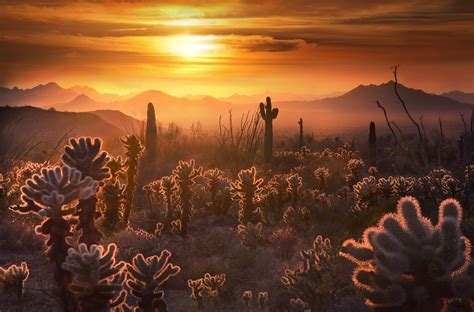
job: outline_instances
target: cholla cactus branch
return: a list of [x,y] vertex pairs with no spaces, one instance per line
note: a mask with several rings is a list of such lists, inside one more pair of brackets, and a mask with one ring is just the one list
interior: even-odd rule
[[15,292],[17,296],[20,301],[23,297],[24,285],[29,276],[29,271],[28,266],[26,262],[22,262],[19,266],[14,264],[6,268],[0,267],[0,284],[6,291],[10,291]]
[[203,288],[204,290],[203,280],[202,278],[194,280],[190,279],[187,281],[188,285],[188,286],[191,290],[192,291],[191,298],[196,301],[198,306],[198,310],[202,310],[204,307],[202,293]]

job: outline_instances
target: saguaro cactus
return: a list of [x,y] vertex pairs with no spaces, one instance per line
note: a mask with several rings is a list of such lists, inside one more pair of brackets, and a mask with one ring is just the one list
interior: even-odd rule
[[261,116],[265,123],[264,146],[264,159],[266,163],[270,162],[272,158],[273,148],[273,126],[272,121],[277,117],[278,113],[278,108],[273,108],[272,110],[271,98],[267,96],[266,100],[266,104],[260,103],[260,112]]
[[301,117],[298,122],[299,126],[299,151],[304,145],[304,139],[303,124],[303,120]]
[[[63,163],[80,171],[83,177],[89,176],[100,184],[106,179],[110,177],[109,169],[106,165],[110,158],[106,152],[101,150],[102,140],[98,138],[93,139],[89,137],[83,137],[79,138],[73,138],[68,142],[71,144],[66,146],[62,159]],[[96,209],[97,197],[95,194],[88,198],[79,200],[77,207],[77,214],[79,218],[79,223],[76,230],[81,231],[79,242],[89,245],[98,243],[103,236],[96,227],[95,220],[100,216],[100,212]]]
[[368,305],[379,308],[383,308],[387,311],[440,311],[445,300],[451,298],[461,298],[472,299],[474,295],[474,266],[471,262],[469,240],[461,234],[460,225],[462,217],[462,209],[459,203],[453,199],[447,199],[440,204],[439,213],[439,222],[435,227],[428,218],[422,216],[420,207],[415,198],[405,197],[398,202],[397,213],[386,214],[380,221],[377,227],[371,227],[365,230],[362,243],[351,239],[344,242],[341,255],[358,265],[353,275],[353,281],[356,287],[362,291]]
[[156,157],[157,147],[157,132],[155,112],[154,107],[152,103],[148,103],[147,112],[146,130],[145,141],[145,151],[147,159],[152,159]]
[[125,228],[128,224],[132,206],[133,202],[133,198],[136,187],[136,181],[135,181],[138,169],[138,160],[143,151],[143,146],[140,142],[135,135],[130,135],[121,140],[126,150],[126,154],[127,158],[126,162],[127,170],[127,184],[125,190],[125,204],[123,218],[123,225]]
[[369,159],[371,167],[376,165],[376,131],[375,122],[371,121],[373,122],[370,122],[369,131]]

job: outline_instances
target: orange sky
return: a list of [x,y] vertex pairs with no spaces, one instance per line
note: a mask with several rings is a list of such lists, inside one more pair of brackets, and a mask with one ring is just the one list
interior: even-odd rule
[[434,92],[441,92],[454,89],[473,91],[474,51],[474,0],[437,1],[419,0],[395,1],[300,0],[258,1],[84,1],[16,1],[0,0],[0,85],[27,87],[53,80],[64,86],[89,85],[103,92],[123,93],[154,88],[176,95],[197,94],[224,96],[235,93],[250,94],[266,91],[318,94],[347,90],[361,84],[384,82],[392,78],[389,66],[401,64],[399,80],[404,84]]

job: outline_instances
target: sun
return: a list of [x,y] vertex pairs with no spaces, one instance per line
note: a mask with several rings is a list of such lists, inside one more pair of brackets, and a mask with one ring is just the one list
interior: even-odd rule
[[214,55],[219,48],[219,44],[215,40],[214,36],[210,35],[203,36],[201,35],[178,35],[170,38],[168,43],[169,53],[186,58],[193,58],[208,57]]

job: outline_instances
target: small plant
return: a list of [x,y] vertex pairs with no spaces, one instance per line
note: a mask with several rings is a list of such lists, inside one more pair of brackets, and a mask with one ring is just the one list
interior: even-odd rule
[[307,303],[302,300],[298,298],[296,299],[292,298],[291,300],[290,298],[290,304],[291,312],[308,312],[310,311],[308,303]]
[[413,192],[416,181],[414,178],[406,177],[398,177],[395,181],[395,191],[397,195],[397,196],[402,197],[412,194]]
[[423,217],[418,202],[413,197],[404,197],[398,202],[397,212],[385,215],[376,227],[367,228],[360,243],[353,240],[348,240],[344,242],[341,255],[358,265],[353,274],[353,282],[366,299],[367,305],[379,308],[394,308],[398,310],[423,311],[441,311],[445,298],[472,298],[474,294],[474,267],[471,262],[470,255],[470,243],[468,239],[462,236],[460,229],[462,214],[462,209],[459,203],[453,199],[446,200],[441,203],[439,209],[439,223],[435,227],[429,219]]
[[253,295],[252,291],[248,290],[246,291],[244,291],[242,296],[242,300],[247,307],[249,307],[251,300],[252,302]]
[[0,267],[0,286],[2,286],[5,291],[15,293],[19,301],[21,301],[23,297],[24,288],[24,284],[29,276],[29,271],[28,266],[26,262],[22,262],[19,266],[14,264],[6,268]]
[[371,176],[365,178],[361,181],[354,185],[353,188],[354,193],[356,202],[355,205],[355,210],[359,211],[363,210],[369,207],[373,207],[375,205],[377,198],[377,181],[375,177]]
[[273,150],[273,121],[278,115],[278,108],[272,108],[271,98],[267,96],[266,100],[266,104],[260,103],[260,114],[265,123],[264,146],[264,159],[266,163],[270,162],[272,158]]
[[242,245],[254,250],[263,243],[264,239],[262,233],[262,223],[253,224],[249,222],[246,226],[242,224],[238,225],[238,235],[240,239]]
[[260,208],[256,208],[256,204],[260,199],[260,194],[262,191],[263,178],[257,179],[256,176],[256,167],[251,167],[253,168],[241,170],[238,174],[238,180],[234,181],[231,185],[234,198],[238,200],[240,206],[239,213],[239,223],[244,225],[250,222],[257,223],[262,220],[263,216]]
[[167,250],[163,250],[159,256],[153,256],[146,258],[141,253],[136,255],[132,260],[132,264],[128,265],[129,278],[126,283],[131,288],[131,292],[138,300],[138,307],[144,312],[167,312],[167,305],[164,299],[164,291],[158,291],[158,289],[161,285],[171,278],[177,275],[181,270],[179,266],[176,266],[169,262],[169,260],[172,254]]
[[188,285],[192,292],[191,294],[191,298],[196,301],[198,306],[198,310],[202,310],[204,307],[203,301],[202,290],[204,289],[203,280],[202,278],[194,280],[190,279],[187,281]]
[[257,296],[257,301],[259,308],[263,310],[266,306],[268,299],[269,295],[268,292],[259,292]]
[[327,186],[327,180],[330,175],[329,169],[325,167],[318,167],[313,173],[316,180],[316,187],[321,190],[325,190]]
[[80,311],[88,312],[89,311],[106,312],[122,303],[124,299],[124,295],[121,291],[123,288],[122,284],[125,274],[122,273],[125,263],[116,261],[117,246],[114,244],[108,244],[106,251],[101,245],[91,245],[89,249],[87,245],[83,243],[79,245],[77,250],[70,248],[64,263],[62,265],[63,269],[72,273],[73,277],[72,283],[69,285],[69,289],[73,292],[78,300]]
[[123,223],[122,225],[125,229],[128,225],[130,216],[133,202],[133,199],[136,187],[136,179],[138,168],[138,160],[143,151],[144,147],[139,140],[135,135],[129,135],[122,139],[121,140],[126,150],[127,161],[126,159],[127,175],[127,184],[125,188],[125,200],[123,218]]
[[203,284],[209,297],[210,297],[213,302],[215,302],[219,295],[219,288],[221,288],[224,284],[226,280],[226,275],[224,274],[220,274],[212,275],[208,273],[206,273],[203,278]]
[[378,179],[376,186],[377,191],[382,197],[387,199],[394,195],[396,191],[395,186],[395,180],[393,177],[389,176],[388,178],[382,178]]
[[351,159],[347,162],[346,167],[346,172],[345,179],[348,186],[351,187],[360,180],[360,176],[363,168],[365,166],[364,162],[360,159]]

